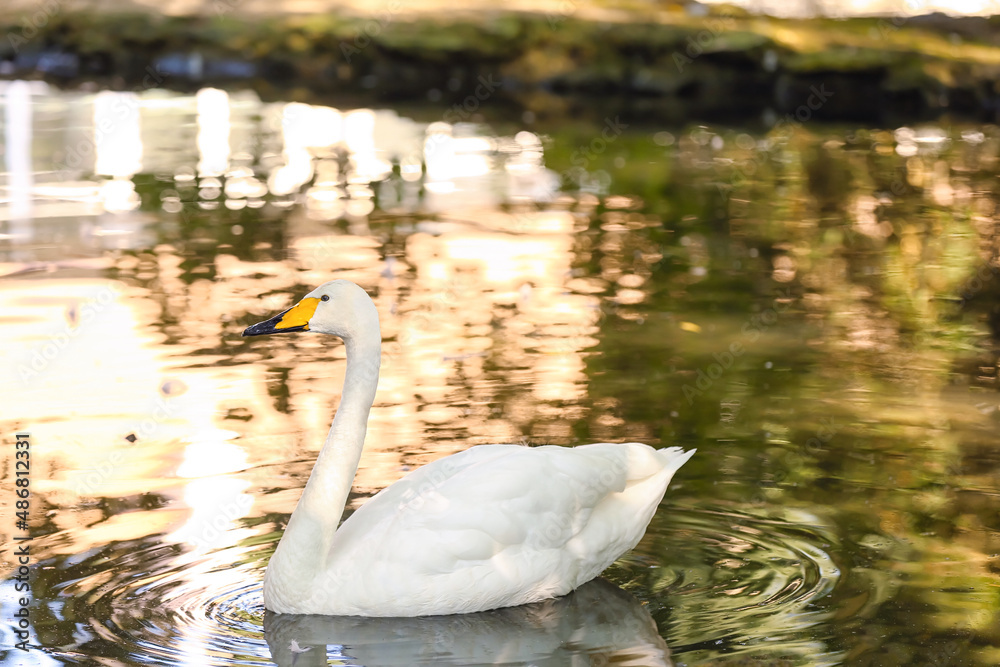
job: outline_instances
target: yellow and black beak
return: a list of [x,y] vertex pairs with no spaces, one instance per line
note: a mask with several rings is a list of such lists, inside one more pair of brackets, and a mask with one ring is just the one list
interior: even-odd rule
[[293,307],[269,319],[246,328],[243,333],[244,337],[270,334],[309,331],[309,321],[314,314],[320,299],[316,298],[304,298]]

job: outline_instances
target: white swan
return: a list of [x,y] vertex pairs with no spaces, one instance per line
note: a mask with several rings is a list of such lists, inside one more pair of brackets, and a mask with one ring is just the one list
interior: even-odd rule
[[640,540],[675,471],[695,452],[672,448],[657,451],[643,444],[597,444],[568,448],[554,446],[480,445],[421,467],[373,497],[337,529],[363,449],[369,412],[375,396],[381,355],[379,320],[375,305],[363,289],[345,279],[323,283],[290,309],[244,330],[244,336],[303,331],[325,332],[342,338],[346,346],[347,368],[340,405],[312,473],[264,575],[265,608],[280,613],[374,616],[419,616],[473,612],[534,602],[566,594],[595,577]]

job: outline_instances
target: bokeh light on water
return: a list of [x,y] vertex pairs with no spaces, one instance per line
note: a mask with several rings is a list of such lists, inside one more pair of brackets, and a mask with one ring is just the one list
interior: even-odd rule
[[[369,659],[397,665],[369,643],[372,627],[266,624],[259,594],[264,564],[300,492],[336,407],[345,364],[343,346],[317,336],[242,339],[241,329],[284,308],[323,280],[356,280],[374,296],[384,329],[382,374],[350,510],[416,466],[479,443],[635,441],[700,449],[676,479],[642,544],[606,574],[634,598],[599,590],[530,612],[552,624],[598,632],[586,604],[613,607],[622,623],[561,655],[529,633],[523,617],[500,614],[469,620],[477,636],[525,637],[523,660],[643,656],[637,664],[741,664],[752,658],[783,664],[994,664],[1000,657],[997,617],[997,338],[1000,328],[996,219],[1000,132],[993,126],[725,128],[631,126],[599,144],[589,124],[512,127],[444,123],[432,109],[420,121],[400,111],[264,102],[246,92],[204,89],[195,94],[57,92],[40,84],[4,83],[5,188],[0,208],[0,354],[5,372],[3,434],[30,428],[34,438],[35,634],[53,663],[85,664],[95,655],[119,664],[265,664],[285,631],[329,644],[331,658],[364,660],[340,645],[367,646]],[[378,626],[408,639],[398,664],[416,664],[420,632],[456,638],[453,652],[420,657],[435,664],[471,664],[477,658],[448,625]]]

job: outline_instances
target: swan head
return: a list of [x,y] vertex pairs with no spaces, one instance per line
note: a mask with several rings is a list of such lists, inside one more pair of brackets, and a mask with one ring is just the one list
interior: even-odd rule
[[377,311],[370,297],[361,287],[350,281],[341,279],[327,282],[313,290],[292,307],[264,321],[245,328],[243,337],[271,334],[311,331],[335,335],[347,341],[367,337],[380,338]]

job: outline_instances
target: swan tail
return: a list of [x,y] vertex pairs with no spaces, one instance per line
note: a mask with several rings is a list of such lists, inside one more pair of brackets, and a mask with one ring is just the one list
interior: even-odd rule
[[664,472],[667,472],[671,477],[695,454],[697,450],[693,449],[686,451],[679,447],[669,447],[664,449],[656,450],[655,454],[663,467]]
[[661,480],[664,488],[677,470],[697,451],[693,449],[686,452],[680,447],[671,447],[657,450],[647,445],[636,443],[628,443],[628,469],[626,475],[626,484],[630,485],[654,479]]

